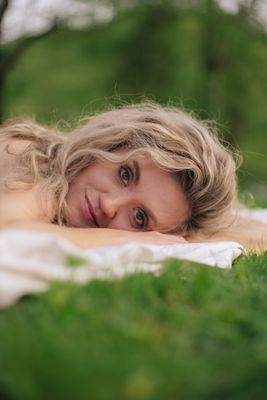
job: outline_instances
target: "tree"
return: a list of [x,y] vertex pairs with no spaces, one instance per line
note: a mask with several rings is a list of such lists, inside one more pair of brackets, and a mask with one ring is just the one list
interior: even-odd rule
[[[17,63],[26,50],[35,42],[47,36],[52,34],[60,29],[77,29],[93,27],[99,23],[105,23],[113,18],[114,12],[122,7],[122,2],[119,0],[61,0],[55,0],[49,5],[53,4],[53,7],[47,8],[46,13],[41,18],[46,19],[44,25],[40,30],[36,29],[31,31],[27,30],[19,32],[19,36],[13,39],[6,39],[3,30],[3,24],[9,10],[14,3],[16,7],[16,2],[9,0],[0,0],[0,122],[2,121],[4,112],[5,94],[5,88],[8,76],[12,69]],[[31,16],[28,16],[29,12],[33,9],[33,2],[30,0],[26,6],[27,10],[27,16],[26,26],[30,25]],[[58,1],[58,7],[54,6]],[[38,1],[35,2],[35,6],[38,2]]]
[[2,42],[3,30],[3,23],[4,17],[7,12],[10,5],[10,0],[1,0],[0,5],[0,121],[2,121],[4,108],[5,86],[8,75],[21,56],[31,44],[40,39],[52,33],[57,30],[60,26],[59,22],[54,15],[53,22],[50,27],[44,31],[33,34],[29,36],[25,35],[13,41],[9,42]]

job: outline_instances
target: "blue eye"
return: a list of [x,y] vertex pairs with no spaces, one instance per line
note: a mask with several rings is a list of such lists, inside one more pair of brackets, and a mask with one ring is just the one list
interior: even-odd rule
[[148,220],[146,215],[142,209],[136,208],[134,210],[134,220],[137,227],[142,229],[146,227]]
[[121,166],[119,169],[119,176],[122,182],[125,186],[127,186],[131,178],[131,170],[126,166]]

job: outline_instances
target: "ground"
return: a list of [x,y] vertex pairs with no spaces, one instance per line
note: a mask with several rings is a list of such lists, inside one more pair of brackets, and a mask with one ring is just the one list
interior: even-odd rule
[[96,281],[84,287],[57,285],[43,295],[27,296],[16,305],[0,312],[0,398],[4,400],[30,399],[115,399],[143,400],[182,399],[265,399],[267,387],[266,379],[267,361],[267,301],[267,254],[257,257],[253,255],[240,257],[231,270],[226,270],[177,261],[170,261],[160,276],[148,274],[136,274],[119,281],[105,282]]

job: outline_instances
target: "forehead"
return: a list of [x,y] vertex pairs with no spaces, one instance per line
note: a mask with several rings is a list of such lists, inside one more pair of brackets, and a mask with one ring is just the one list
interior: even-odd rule
[[153,161],[144,159],[136,159],[135,162],[139,165],[140,171],[140,178],[139,183],[137,186],[137,191],[143,199],[146,206],[150,209],[157,219],[157,226],[152,228],[162,231],[170,231],[182,225],[187,219],[189,215],[189,206],[182,189],[175,174],[164,170],[158,167]]

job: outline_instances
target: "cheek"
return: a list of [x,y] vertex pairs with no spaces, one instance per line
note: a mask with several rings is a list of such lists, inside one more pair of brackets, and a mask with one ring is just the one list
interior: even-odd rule
[[112,220],[107,228],[114,229],[124,230],[131,231],[135,231],[135,230],[130,221],[130,214],[131,210],[129,210],[126,208],[122,210],[121,209],[118,213],[116,217]]
[[82,189],[84,186],[81,179],[80,178],[76,179],[70,184],[67,197],[69,196],[70,197],[75,198]]
[[113,168],[109,167],[102,162],[98,162],[89,167],[83,171],[83,172],[80,176],[80,182],[84,184],[90,184],[94,186],[103,186],[107,184],[113,180],[116,173],[114,167]]
[[116,170],[114,167],[112,168],[99,164],[94,164],[88,167],[79,174],[73,181],[70,185],[67,197],[74,199],[80,196],[81,192],[88,190],[96,195],[107,192],[112,191],[116,184]]
[[80,197],[82,191],[84,191],[86,186],[86,175],[87,175],[84,170],[81,174],[80,174],[70,183],[66,197],[67,202],[71,203]]
[[77,190],[81,190],[82,189],[89,185],[87,184],[93,183],[98,181],[98,174],[97,170],[95,171],[94,167],[88,167],[79,174],[73,181],[70,185],[70,188],[72,192]]

